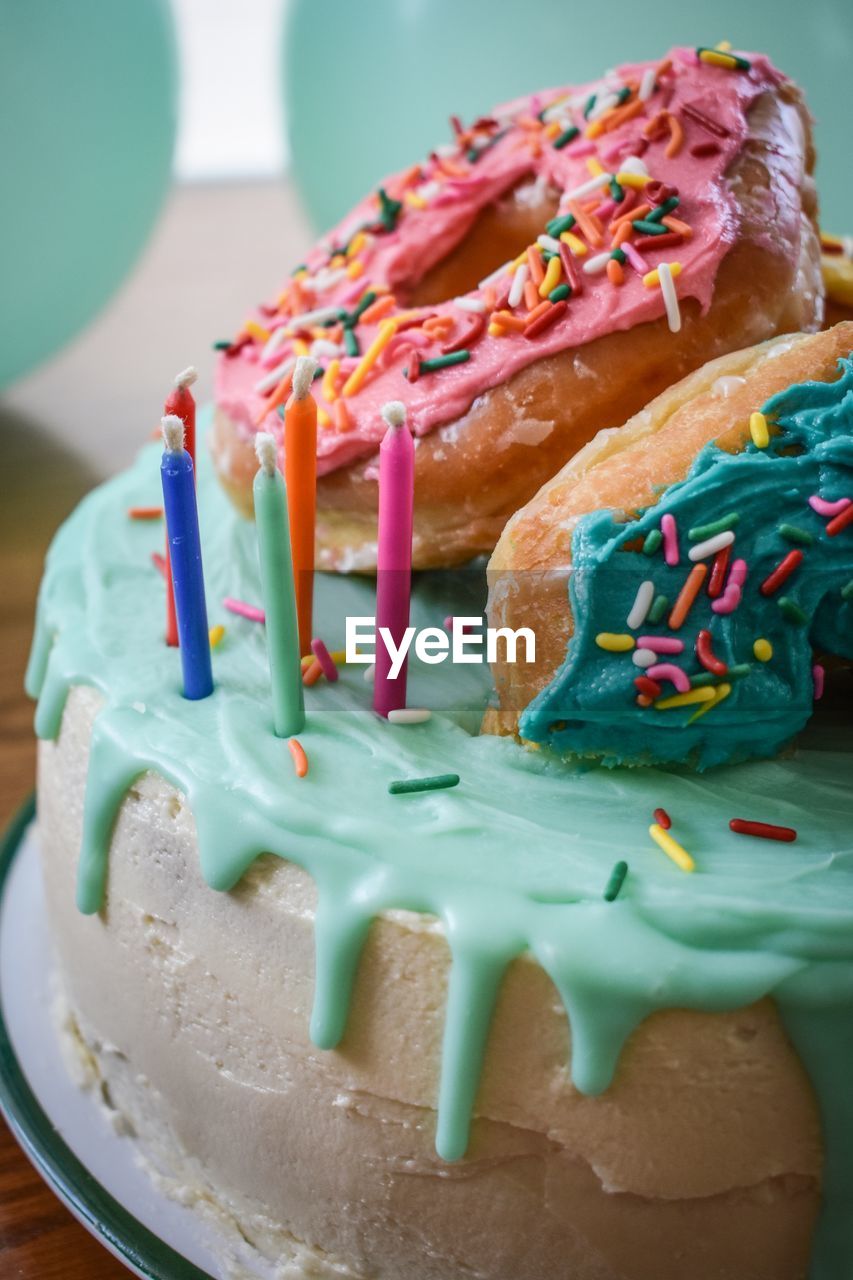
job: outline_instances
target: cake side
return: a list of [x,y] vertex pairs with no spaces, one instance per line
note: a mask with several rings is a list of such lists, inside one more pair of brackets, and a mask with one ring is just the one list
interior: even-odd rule
[[100,700],[93,690],[75,689],[70,696],[58,741],[41,745],[39,795],[48,897],[71,1006],[112,1096],[144,1141],[149,1135],[179,1170],[190,1156],[204,1187],[263,1251],[288,1248],[288,1236],[346,1261],[353,1275],[435,1280],[459,1273],[508,1277],[572,1276],[572,1280],[659,1280],[661,1238],[689,1263],[691,1280],[782,1280],[803,1274],[819,1200],[820,1136],[812,1092],[769,1000],[730,1014],[661,1011],[644,1021],[624,1048],[614,1086],[597,1100],[575,1091],[567,1075],[568,1034],[558,995],[542,970],[527,954],[510,965],[492,1025],[468,1156],[457,1166],[445,1166],[433,1152],[434,1111],[448,973],[448,950],[434,921],[403,912],[376,921],[362,957],[346,1035],[336,1051],[320,1054],[307,1037],[314,976],[314,887],[303,871],[279,859],[263,858],[232,893],[212,894],[200,875],[194,823],[184,797],[151,773],[139,779],[122,805],[113,838],[108,896],[102,914],[84,918],[74,907],[75,852],[80,839],[90,731]]

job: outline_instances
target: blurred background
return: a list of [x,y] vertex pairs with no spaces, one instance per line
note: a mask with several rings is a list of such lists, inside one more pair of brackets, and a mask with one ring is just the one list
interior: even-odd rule
[[248,305],[272,292],[316,232],[334,223],[384,172],[411,162],[447,136],[450,111],[469,117],[521,91],[592,77],[621,60],[659,56],[668,45],[731,41],[740,48],[765,50],[806,88],[816,120],[825,229],[850,232],[847,82],[853,54],[853,7],[848,0],[751,0],[659,1],[651,8],[620,0],[592,7],[569,0],[363,0],[74,0],[2,0],[3,28],[0,53],[0,138],[4,176],[0,223],[0,278],[3,282],[0,382],[5,415],[20,415],[48,433],[99,474],[125,463],[157,414],[170,375],[190,362],[200,367],[202,397],[210,393],[211,342],[235,332]]

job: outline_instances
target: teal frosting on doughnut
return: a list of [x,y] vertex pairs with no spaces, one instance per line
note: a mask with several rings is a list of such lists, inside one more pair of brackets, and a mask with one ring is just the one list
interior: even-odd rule
[[[183,792],[195,817],[201,870],[212,891],[229,891],[264,850],[305,867],[317,884],[316,981],[311,1034],[318,1047],[333,1051],[346,1027],[353,978],[372,918],[394,907],[433,914],[444,928],[451,960],[437,1110],[437,1149],[448,1161],[464,1156],[494,1002],[507,966],[519,953],[530,952],[553,979],[571,1023],[571,1073],[578,1090],[595,1095],[609,1089],[627,1037],[658,1008],[729,1010],[772,994],[817,1088],[825,1129],[824,1213],[814,1248],[813,1280],[853,1275],[853,1095],[848,1080],[853,1051],[853,802],[844,731],[826,700],[793,758],[719,768],[707,786],[685,771],[585,769],[476,730],[491,692],[488,667],[410,664],[410,703],[433,708],[432,720],[416,726],[392,726],[373,715],[362,667],[343,669],[339,682],[306,689],[307,724],[300,737],[311,765],[307,777],[296,778],[285,741],[274,736],[263,627],[222,611],[226,594],[261,604],[255,529],[233,511],[201,458],[199,502],[210,623],[226,623],[226,637],[213,653],[215,693],[195,703],[182,698],[179,654],[163,645],[164,589],[150,554],[163,548],[163,528],[126,517],[129,506],[159,503],[159,449],[145,448],[132,468],[89,495],[60,532],[50,550],[27,686],[38,698],[37,731],[47,739],[59,733],[67,692],[78,683],[97,687],[104,698],[94,726],[79,864],[79,904],[85,912],[97,912],[108,890],[111,827],[134,779],[151,769]],[[485,602],[485,574],[481,569],[455,574],[423,574],[415,583],[414,622],[440,625],[446,613],[476,614]],[[371,581],[318,576],[315,626],[332,650],[343,641],[345,615],[373,613]],[[698,867],[692,876],[678,870],[650,840],[647,830],[654,806],[666,807]],[[797,827],[798,841],[785,845],[736,836],[726,825],[735,814]],[[390,780],[452,773],[461,779],[451,790],[389,795]],[[629,862],[628,875],[615,902],[603,896],[616,858]],[[756,460],[756,469],[776,467],[776,456]],[[838,465],[827,460],[826,484]]]
[[[521,736],[564,753],[600,754],[607,763],[688,762],[702,769],[728,761],[774,755],[801,730],[813,712],[813,653],[853,657],[853,602],[841,594],[853,577],[853,523],[830,537],[827,519],[808,504],[814,494],[830,502],[853,497],[853,360],[839,360],[839,380],[795,385],[772,398],[762,410],[778,429],[765,449],[751,444],[735,455],[709,445],[698,455],[686,479],[665,489],[657,502],[634,519],[604,510],[580,519],[573,534],[570,597],[575,627],[563,666],[520,717]],[[631,651],[608,652],[596,642],[600,632],[681,639],[683,653],[661,655],[660,662],[676,664],[692,679],[731,689],[715,706],[701,703],[665,708],[638,705],[634,679],[643,674]],[[717,613],[707,592],[712,556],[703,560],[709,571],[685,622],[676,630],[669,625],[670,612],[692,566],[688,555],[718,520],[734,534],[730,564],[740,557],[747,565],[740,603],[730,613]],[[626,624],[640,584],[648,581],[670,604],[659,623]],[[666,564],[662,544],[650,557],[637,547],[668,513],[677,523],[679,564]],[[695,649],[698,632],[710,630],[713,655],[735,671],[716,675],[702,666]],[[776,591],[763,595],[761,586],[790,552],[802,553],[802,561]],[[774,650],[770,661],[756,661],[752,648],[757,637],[769,640]],[[660,702],[677,691],[665,680]]]

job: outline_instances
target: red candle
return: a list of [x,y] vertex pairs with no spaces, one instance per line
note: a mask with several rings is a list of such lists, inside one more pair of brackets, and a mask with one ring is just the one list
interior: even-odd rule
[[390,676],[391,658],[380,634],[380,628],[387,628],[398,648],[409,624],[411,583],[414,482],[414,442],[405,421],[405,408],[400,402],[391,402],[381,412],[389,428],[380,446],[376,624],[377,628],[373,707],[378,714],[387,717],[389,711],[403,709],[406,704],[407,669],[405,661],[395,679]]
[[[184,425],[184,447],[195,465],[196,447],[195,415],[196,407],[194,398],[189,388],[197,380],[197,371],[191,366],[176,376],[173,389],[165,400],[164,415],[173,415],[179,417]],[[172,575],[169,564],[169,550],[167,539],[166,554],[166,584],[167,600],[166,641],[169,646],[178,647],[179,641]]]

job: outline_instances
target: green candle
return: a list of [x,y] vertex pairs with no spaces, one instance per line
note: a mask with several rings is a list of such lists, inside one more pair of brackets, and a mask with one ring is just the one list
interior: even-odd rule
[[259,559],[266,620],[266,635],[270,669],[275,732],[278,737],[289,737],[302,731],[305,719],[296,604],[289,530],[286,489],[284,479],[276,464],[276,445],[273,435],[260,432],[256,437],[256,450],[260,464],[253,486],[255,518],[258,537]]

